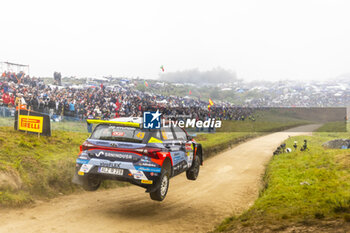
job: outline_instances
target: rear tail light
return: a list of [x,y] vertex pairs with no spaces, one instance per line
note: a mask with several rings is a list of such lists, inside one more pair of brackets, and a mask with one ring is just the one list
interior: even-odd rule
[[161,152],[161,149],[157,148],[146,148],[148,147],[144,148],[142,154],[149,157],[156,159],[160,159],[159,153]]
[[87,150],[92,149],[96,147],[97,146],[86,141],[80,146],[80,150],[81,152]]

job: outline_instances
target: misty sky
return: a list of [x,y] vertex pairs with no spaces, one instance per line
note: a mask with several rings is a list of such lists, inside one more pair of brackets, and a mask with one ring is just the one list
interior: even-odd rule
[[256,79],[263,80],[295,79],[304,80],[317,79],[321,80],[333,78],[344,73],[350,73],[350,1],[334,0],[286,0],[196,1],[151,1],[73,1],[32,1],[1,0],[0,5],[0,61],[7,61],[30,64],[32,76],[52,76],[54,71],[60,71],[63,76],[99,76],[106,75],[153,78],[157,78],[161,72],[160,68],[162,64],[167,72],[197,68],[201,70],[208,70],[217,67],[235,71],[240,79],[252,80]]

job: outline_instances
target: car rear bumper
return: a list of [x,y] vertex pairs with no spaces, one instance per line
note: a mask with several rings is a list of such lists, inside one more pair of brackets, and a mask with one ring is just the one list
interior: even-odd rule
[[[116,180],[129,182],[136,185],[143,187],[147,187],[156,183],[160,175],[161,169],[159,165],[154,163],[150,161],[138,162],[136,163],[120,161],[110,161],[102,159],[84,159],[78,158],[76,162],[76,171],[75,176],[73,180],[74,183],[80,184],[80,180],[87,176],[92,175],[100,177],[102,179]],[[122,170],[122,174],[111,174],[101,171],[101,167],[110,168],[115,169]]]

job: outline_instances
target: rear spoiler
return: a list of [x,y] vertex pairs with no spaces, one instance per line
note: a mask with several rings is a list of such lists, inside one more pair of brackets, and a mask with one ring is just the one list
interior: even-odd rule
[[135,127],[140,128],[141,123],[129,122],[112,121],[104,120],[88,119],[87,118],[87,123],[92,124],[115,124],[124,126]]

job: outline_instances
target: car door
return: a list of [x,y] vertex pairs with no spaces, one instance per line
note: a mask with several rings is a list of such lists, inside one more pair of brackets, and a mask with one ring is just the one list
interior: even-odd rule
[[188,138],[187,134],[183,129],[179,127],[175,127],[174,130],[175,136],[177,141],[180,145],[180,149],[183,153],[185,155],[184,160],[186,163],[186,165],[182,171],[187,170],[190,166],[191,168],[193,160],[194,154],[194,150],[192,141],[189,141]]
[[173,176],[174,176],[181,173],[182,172],[187,169],[188,165],[187,158],[184,147],[184,143],[180,140],[177,139],[173,128],[167,127],[163,127],[165,128],[161,128],[161,131],[163,143],[165,147],[169,150],[173,165]]

